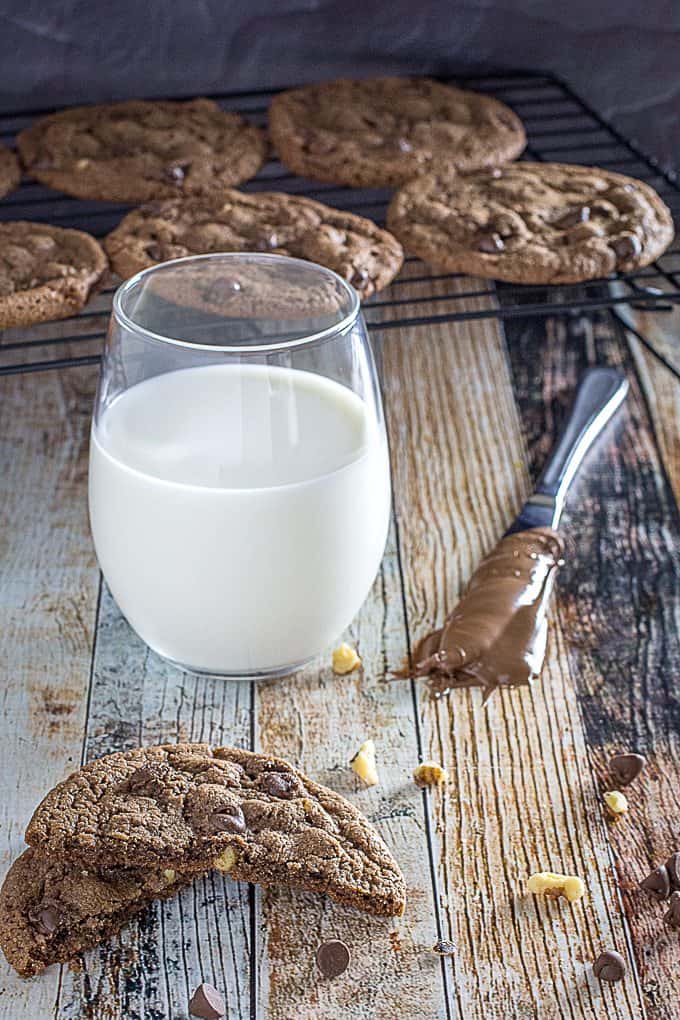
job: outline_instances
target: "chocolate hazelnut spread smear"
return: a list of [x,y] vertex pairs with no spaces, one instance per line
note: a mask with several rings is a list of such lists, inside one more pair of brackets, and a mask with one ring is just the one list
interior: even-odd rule
[[462,598],[442,628],[425,637],[415,650],[413,675],[429,676],[433,693],[440,694],[455,687],[478,686],[483,688],[487,697],[499,686],[526,685],[539,675],[544,659],[547,636],[547,608],[557,569],[562,564],[563,542],[558,533],[549,528],[537,528],[506,535],[481,562],[471,579]]

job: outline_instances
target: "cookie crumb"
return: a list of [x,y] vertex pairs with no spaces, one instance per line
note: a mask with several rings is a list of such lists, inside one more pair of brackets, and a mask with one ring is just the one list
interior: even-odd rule
[[563,896],[570,902],[574,902],[582,898],[585,892],[585,885],[579,877],[563,875],[558,873],[545,872],[532,875],[528,881],[528,889],[530,893],[556,898]]
[[369,739],[364,742],[351,760],[350,764],[353,770],[363,781],[368,786],[373,786],[379,784],[379,779],[376,764],[375,744],[373,740]]
[[430,760],[421,763],[414,769],[413,776],[416,785],[422,788],[429,786],[439,786],[444,784],[448,778],[446,770],[436,762]]
[[332,652],[332,671],[338,675],[346,675],[358,669],[361,665],[361,660],[355,649],[343,642]]
[[624,814],[628,811],[628,801],[624,794],[616,790],[603,793],[603,798],[608,809],[612,815],[617,816]]

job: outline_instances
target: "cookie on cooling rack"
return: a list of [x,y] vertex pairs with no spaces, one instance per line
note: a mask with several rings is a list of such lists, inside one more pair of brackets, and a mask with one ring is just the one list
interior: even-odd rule
[[306,198],[276,192],[247,194],[230,188],[205,196],[148,203],[128,214],[103,243],[115,271],[125,277],[164,260],[212,252],[261,251],[292,256],[315,262],[332,269],[351,283],[364,299],[385,286],[397,275],[403,260],[402,247],[395,238],[368,219],[334,209]]
[[657,193],[644,182],[601,169],[574,165],[522,162],[491,170],[463,175],[428,175],[407,184],[394,196],[388,211],[387,224],[408,250],[440,268],[489,278],[527,284],[573,283],[599,278],[616,271],[630,272],[648,264],[662,254],[674,238],[672,215]]
[[255,175],[265,159],[266,141],[263,132],[234,113],[224,111],[210,99],[196,99],[184,102],[156,101],[134,101],[69,109],[44,117],[19,134],[17,141],[21,157],[28,173],[45,184],[80,198],[132,202],[199,192],[244,181]]
[[493,98],[423,78],[383,77],[363,80],[335,80],[284,92],[273,98],[269,113],[270,134],[282,162],[295,172],[311,178],[356,187],[388,187],[398,185],[434,168],[451,167],[460,170],[472,170],[501,164],[518,157],[527,143],[522,122],[511,109]]
[[13,152],[12,152],[0,144],[0,199],[19,185],[21,175],[19,163]]
[[106,256],[97,241],[88,234],[73,229],[64,229],[45,224],[21,221],[0,222],[0,329],[12,326],[28,326],[36,323],[69,317],[81,309],[108,266]]

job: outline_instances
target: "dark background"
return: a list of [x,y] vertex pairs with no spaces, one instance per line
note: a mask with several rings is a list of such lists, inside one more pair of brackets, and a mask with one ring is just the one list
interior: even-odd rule
[[111,2],[76,0],[0,0],[0,105],[4,110],[148,95],[192,95],[210,91],[282,85],[344,74],[451,72],[469,69],[511,68],[551,70],[565,77],[581,94],[669,168],[680,166],[680,0],[506,0],[448,0],[240,0],[120,0]]

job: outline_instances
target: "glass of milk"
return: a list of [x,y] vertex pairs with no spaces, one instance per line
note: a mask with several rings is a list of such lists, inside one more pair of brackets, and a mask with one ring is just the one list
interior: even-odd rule
[[359,611],[378,570],[386,539],[390,509],[389,461],[376,369],[355,290],[334,272],[311,263],[276,255],[231,253],[180,259],[147,270],[126,281],[116,292],[93,419],[89,483],[90,523],[100,567],[120,610],[143,640],[161,656],[191,671],[229,676],[260,677],[288,674],[329,647]]

